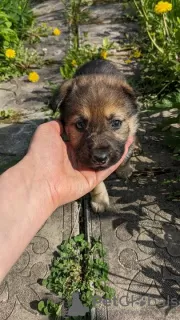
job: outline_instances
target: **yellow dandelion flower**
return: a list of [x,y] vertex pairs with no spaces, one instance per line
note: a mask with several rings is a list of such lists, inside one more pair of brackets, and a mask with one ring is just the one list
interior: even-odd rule
[[30,72],[28,76],[28,80],[31,82],[38,82],[40,77],[39,77],[38,73],[37,73],[33,71],[34,72]]
[[128,64],[132,63],[132,60],[128,59],[124,61],[127,65]]
[[163,14],[168,12],[172,10],[172,4],[166,1],[159,1],[155,6],[154,10],[156,14]]
[[53,35],[58,36],[61,34],[61,30],[57,28],[56,27],[53,31]]
[[10,59],[11,59],[15,58],[16,54],[15,50],[13,49],[7,49],[5,52],[5,56]]
[[141,55],[141,51],[137,50],[135,52],[134,50],[133,57],[136,58],[140,58],[142,54]]
[[100,56],[102,59],[106,59],[107,57],[107,51],[103,50],[102,50],[100,54]]
[[75,67],[77,66],[77,64],[76,60],[72,60],[71,65]]

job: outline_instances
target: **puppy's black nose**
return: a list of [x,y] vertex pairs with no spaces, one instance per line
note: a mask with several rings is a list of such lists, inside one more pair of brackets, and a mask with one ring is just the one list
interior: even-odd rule
[[98,163],[105,164],[107,162],[108,158],[108,150],[103,148],[104,149],[97,149],[93,150],[93,156],[92,154],[93,161],[97,162]]

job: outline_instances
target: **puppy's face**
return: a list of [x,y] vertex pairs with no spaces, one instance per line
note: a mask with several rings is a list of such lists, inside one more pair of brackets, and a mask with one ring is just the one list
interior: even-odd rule
[[137,127],[137,110],[135,104],[134,94],[131,88],[124,82],[115,77],[99,75],[90,75],[86,76],[80,76],[74,79],[68,81],[63,84],[60,89],[60,106],[61,118],[64,124],[66,133],[75,152],[78,160],[87,167],[97,170],[104,169],[116,163],[123,156],[125,144],[128,138],[136,133]]

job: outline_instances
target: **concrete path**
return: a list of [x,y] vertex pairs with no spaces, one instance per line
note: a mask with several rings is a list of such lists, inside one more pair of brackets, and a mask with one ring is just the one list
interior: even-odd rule
[[[141,126],[139,132],[140,141],[143,151],[133,159],[136,170],[128,182],[118,179],[115,174],[106,180],[106,184],[111,200],[111,206],[108,211],[96,216],[89,206],[89,201],[85,200],[87,227],[89,235],[96,237],[100,236],[108,254],[107,259],[110,269],[110,285],[116,290],[116,296],[112,301],[100,300],[92,314],[93,320],[145,320],[160,320],[165,319],[178,320],[180,315],[180,209],[177,201],[168,201],[175,190],[172,183],[162,184],[167,180],[179,176],[179,164],[172,160],[172,156],[163,145],[162,138],[152,131],[155,125],[167,113],[157,114],[150,117],[145,114],[141,116]],[[107,4],[99,4],[93,7],[92,13],[94,21],[99,21],[99,25],[92,24],[82,26],[81,31],[87,31],[92,42],[101,43],[103,37],[108,36],[112,41],[125,42],[127,33],[131,36],[137,35],[137,26],[131,22],[124,23],[123,15],[123,3]],[[117,51],[109,58],[115,62],[127,77],[136,73],[137,67],[135,63],[128,65],[124,62],[127,58],[128,51]]]
[[[142,320],[146,319],[151,320],[177,320],[180,316],[180,310],[178,306],[180,299],[180,213],[178,202],[168,200],[175,190],[172,183],[164,184],[165,180],[171,179],[178,175],[179,168],[172,158],[168,150],[162,146],[162,139],[153,133],[153,123],[159,121],[163,115],[159,114],[153,117],[149,117],[144,114],[141,118],[141,127],[139,133],[142,146],[142,153],[133,158],[136,169],[132,178],[128,182],[120,181],[114,174],[107,179],[106,183],[111,199],[111,208],[106,212],[100,215],[94,215],[89,206],[88,197],[84,198],[85,206],[84,214],[89,235],[100,236],[108,254],[107,258],[110,268],[110,284],[116,289],[116,298],[112,301],[100,301],[92,313],[92,320]],[[53,60],[53,64],[37,71],[41,77],[40,83],[33,84],[26,81],[26,77],[10,81],[1,85],[0,95],[1,101],[1,108],[12,109],[19,112],[18,123],[6,122],[0,123],[0,172],[17,162],[25,153],[32,135],[37,126],[50,116],[45,109],[47,100],[50,94],[48,81],[57,82],[61,81],[59,67],[66,50],[68,33],[64,21],[64,14],[63,7],[59,0],[49,0],[36,5],[34,9],[39,21],[47,23],[62,30],[62,36],[44,38],[39,47],[40,52],[47,48],[47,58]],[[53,253],[62,240],[70,236],[79,233],[79,207],[77,203],[73,203],[58,209],[48,220],[33,240],[9,274],[0,286],[0,320],[38,320],[47,318],[38,314],[36,310],[38,300],[48,296],[49,292],[38,284],[39,279],[46,277]],[[126,42],[127,35],[134,36],[137,32],[137,27],[135,23],[124,21],[125,12],[123,3],[112,1],[96,1],[98,3],[93,6],[90,20],[80,27],[80,34],[88,31],[90,43],[101,44],[103,37],[108,37],[115,42],[122,43]],[[137,64],[125,64],[129,52],[119,49],[112,50],[110,58],[118,65],[127,76],[136,74]]]

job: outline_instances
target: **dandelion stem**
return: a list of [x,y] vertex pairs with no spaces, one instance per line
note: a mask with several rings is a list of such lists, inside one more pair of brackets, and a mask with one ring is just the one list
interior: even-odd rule
[[158,51],[163,54],[164,52],[164,50],[160,47],[158,45],[151,35],[147,28],[146,27],[147,33],[151,41]]
[[167,25],[166,18],[165,14],[163,14],[163,18],[164,26],[167,38],[168,36],[169,38],[169,31]]
[[150,40],[159,52],[162,54],[164,53],[164,50],[160,47],[158,45],[151,35],[148,29],[149,22],[147,14],[144,8],[144,2],[143,4],[142,0],[140,0],[141,8],[141,10],[139,7],[136,1],[137,0],[134,0],[134,3],[141,16],[144,16],[145,20],[146,29],[148,36]]

